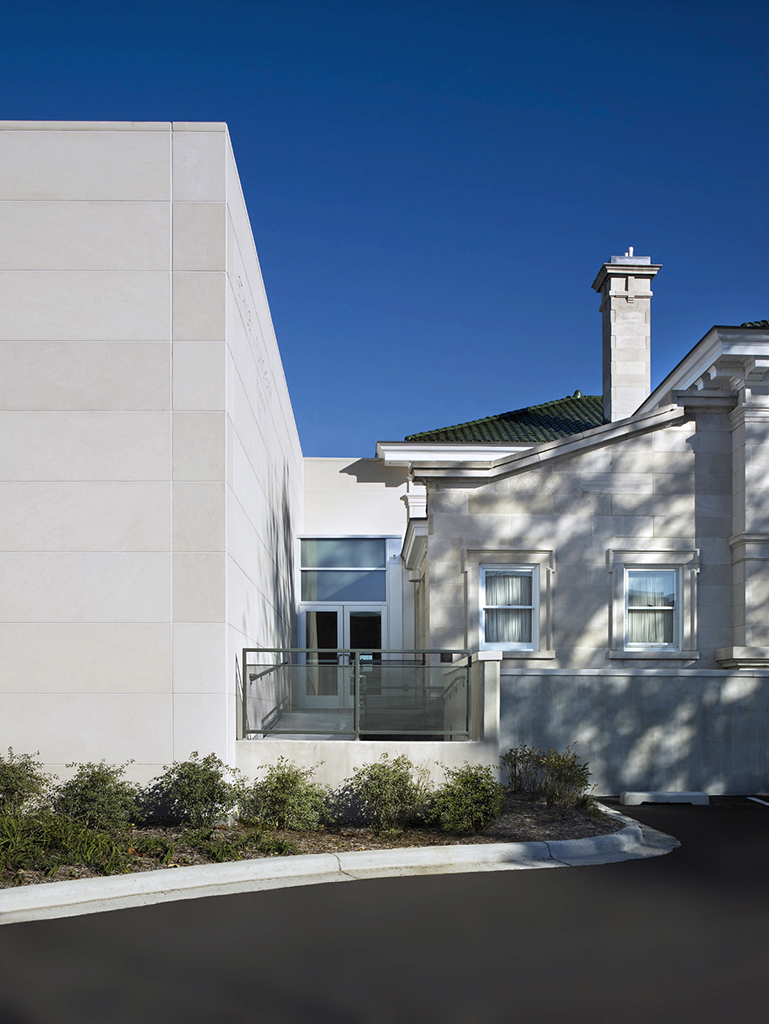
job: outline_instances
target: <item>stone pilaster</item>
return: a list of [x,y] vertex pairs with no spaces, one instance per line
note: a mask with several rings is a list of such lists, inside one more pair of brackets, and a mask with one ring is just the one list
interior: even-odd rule
[[735,646],[747,648],[765,647],[769,657],[769,621],[766,611],[769,601],[769,396],[753,395],[746,386],[740,393],[741,401],[731,414],[733,445],[732,457],[733,475],[733,534],[730,540],[733,563],[734,612],[734,634]]

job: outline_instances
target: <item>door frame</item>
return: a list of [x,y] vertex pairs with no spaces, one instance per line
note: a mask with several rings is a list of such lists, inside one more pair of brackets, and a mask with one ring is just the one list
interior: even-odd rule
[[[321,611],[337,613],[337,650],[350,651],[350,614],[357,611],[375,611],[380,614],[382,626],[381,634],[382,646],[386,648],[388,633],[388,607],[387,603],[363,602],[340,603],[309,602],[301,604],[298,627],[300,648],[307,649],[307,634],[306,617],[307,613]],[[299,706],[305,708],[353,708],[355,704],[352,660],[349,655],[342,655],[337,661],[337,693],[330,695],[307,695],[306,686],[298,694]]]

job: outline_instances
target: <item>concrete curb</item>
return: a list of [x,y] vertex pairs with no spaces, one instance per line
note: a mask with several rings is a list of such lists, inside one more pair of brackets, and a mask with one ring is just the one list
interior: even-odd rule
[[157,904],[171,901],[312,884],[394,876],[594,865],[664,855],[680,844],[672,837],[648,830],[608,807],[605,811],[630,823],[616,833],[580,840],[409,848],[270,858],[32,885],[0,890],[0,925],[65,917]]

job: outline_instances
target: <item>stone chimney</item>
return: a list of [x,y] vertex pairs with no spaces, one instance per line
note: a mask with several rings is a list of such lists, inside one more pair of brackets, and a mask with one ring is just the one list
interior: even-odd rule
[[630,416],[650,394],[650,328],[651,282],[662,265],[652,265],[650,256],[635,256],[631,246],[623,256],[611,256],[611,261],[602,266],[592,286],[601,296],[603,351],[603,406],[605,419],[612,422]]

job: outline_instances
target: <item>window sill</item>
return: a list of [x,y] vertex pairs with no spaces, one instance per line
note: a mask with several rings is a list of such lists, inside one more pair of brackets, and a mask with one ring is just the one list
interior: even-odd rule
[[676,651],[654,650],[643,651],[639,650],[609,650],[608,655],[609,659],[634,660],[688,660],[686,661],[698,660],[700,656],[698,651]]
[[531,660],[535,659],[540,660],[554,659],[557,656],[555,650],[503,650],[502,655],[504,660],[513,659],[518,660],[522,659]]

